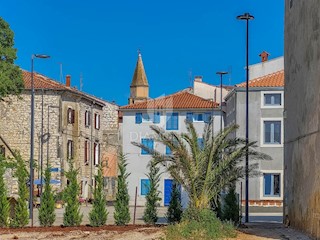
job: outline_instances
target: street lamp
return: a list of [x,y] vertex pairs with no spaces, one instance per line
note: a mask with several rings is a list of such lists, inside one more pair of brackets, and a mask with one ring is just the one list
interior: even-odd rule
[[31,220],[31,226],[33,226],[33,184],[34,174],[33,169],[34,149],[34,75],[34,59],[36,58],[40,58],[44,59],[46,58],[50,58],[50,56],[41,54],[32,54],[31,59],[31,129],[30,140],[31,144],[30,151],[30,182],[29,211],[29,217]]
[[220,71],[216,72],[217,75],[220,75],[220,109],[221,113],[220,122],[220,132],[222,132],[222,119],[223,121],[222,116],[222,81],[223,75],[228,74],[228,72]]
[[[249,139],[249,131],[248,127],[249,123],[249,20],[253,20],[255,16],[253,16],[248,13],[243,13],[245,14],[237,16],[238,21],[239,20],[245,20],[246,22],[246,145],[248,145]],[[248,201],[249,195],[249,163],[248,148],[246,151],[245,172],[245,187],[246,185],[245,194],[245,222],[249,222],[249,215],[248,217],[249,211],[249,199]]]

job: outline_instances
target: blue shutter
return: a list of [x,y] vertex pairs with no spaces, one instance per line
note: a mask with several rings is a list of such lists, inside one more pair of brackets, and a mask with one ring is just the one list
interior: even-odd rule
[[154,119],[153,123],[158,124],[156,123],[160,123],[160,112],[155,112],[154,115]]
[[271,195],[271,181],[272,175],[270,174],[264,174],[264,195],[269,196],[267,195]]
[[142,113],[136,113],[135,122],[137,124],[141,124],[142,122]]
[[150,180],[148,179],[141,179],[141,195],[144,196],[148,194],[150,187]]
[[171,120],[172,116],[172,115],[168,113],[166,115],[166,130],[172,130],[172,118]]
[[204,148],[204,143],[203,138],[198,138],[197,141],[199,148],[202,149]]
[[210,123],[211,117],[211,113],[210,112],[206,112],[204,116],[204,122],[206,123]]
[[166,155],[171,155],[172,153],[171,149],[167,146],[166,147]]
[[193,122],[193,113],[192,112],[188,112],[186,116],[186,121],[190,123]]
[[173,113],[172,115],[173,125],[173,129],[171,130],[178,130],[178,113]]
[[[140,140],[142,141],[141,142],[142,144],[150,149],[154,149],[154,143],[153,139],[150,139],[144,138]],[[146,155],[151,154],[146,150],[141,148],[141,153],[142,155]]]
[[149,149],[154,149],[154,143],[153,139],[148,139],[148,145],[147,145]]

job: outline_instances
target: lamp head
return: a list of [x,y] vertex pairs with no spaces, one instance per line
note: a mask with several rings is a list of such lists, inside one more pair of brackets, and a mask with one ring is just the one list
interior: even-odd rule
[[49,55],[41,54],[33,54],[32,56],[35,58],[42,58],[43,59],[50,58],[50,56]]
[[220,71],[216,72],[216,74],[220,75],[224,75],[229,73],[224,71],[223,71]]
[[254,18],[254,16],[253,16],[248,13],[245,13],[242,15],[237,16],[237,19],[240,20],[253,20]]

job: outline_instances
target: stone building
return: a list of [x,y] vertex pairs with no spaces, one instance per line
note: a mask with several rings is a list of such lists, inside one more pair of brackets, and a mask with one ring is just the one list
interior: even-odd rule
[[294,0],[285,0],[285,76],[286,80],[285,93],[285,146],[284,150],[285,176],[285,209],[284,213],[290,226],[300,229],[314,236],[315,238],[320,239],[320,154],[319,150],[320,134],[319,130],[320,124],[320,41],[320,2],[317,0],[304,0],[300,1]]
[[[95,185],[94,176],[100,163],[105,165],[104,172],[106,191],[109,199],[113,199],[115,192],[115,181],[117,173],[118,131],[118,106],[85,93],[71,86],[71,77],[67,76],[65,85],[35,72],[34,77],[35,99],[35,122],[34,153],[36,165],[35,174],[35,185],[41,183],[40,171],[45,169],[47,163],[51,166],[52,180],[55,189],[61,190],[68,183],[63,173],[68,170],[67,159],[73,159],[79,171],[79,184],[81,181],[81,195],[85,198],[92,198],[91,186]],[[11,96],[0,102],[0,146],[8,157],[11,153],[10,150],[18,150],[27,162],[30,157],[30,117],[31,73],[23,70],[23,77],[25,89],[19,97]],[[16,184],[7,184],[11,193],[15,193]]]

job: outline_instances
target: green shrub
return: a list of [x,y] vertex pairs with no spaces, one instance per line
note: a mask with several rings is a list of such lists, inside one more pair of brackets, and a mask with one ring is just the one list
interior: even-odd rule
[[90,225],[96,227],[101,226],[106,224],[108,213],[106,207],[106,201],[103,186],[103,184],[102,165],[100,165],[98,169],[98,173],[95,177],[96,184],[95,185],[93,206],[91,211],[89,214]]
[[4,179],[4,175],[6,168],[4,162],[4,158],[0,153],[0,227],[6,227],[9,225],[9,221],[10,207],[9,202],[7,196],[7,190]]
[[232,221],[235,225],[238,225],[240,221],[240,211],[235,190],[235,186],[231,186],[229,189],[228,194],[225,196],[224,203],[222,210],[222,220]]
[[174,182],[172,186],[171,198],[170,201],[167,213],[167,217],[168,223],[175,223],[180,222],[182,215],[181,197],[181,193],[177,184]]
[[127,165],[126,158],[122,153],[119,156],[119,162],[118,164],[119,174],[117,182],[118,183],[115,206],[115,210],[114,214],[115,224],[118,225],[124,225],[129,223],[130,219],[129,205],[129,201],[128,186],[127,179],[130,174],[131,173],[127,173],[127,168],[126,170]]
[[221,222],[216,216],[214,212],[208,209],[196,210],[198,209],[190,208],[186,209],[183,215],[181,223],[175,225],[171,225],[167,227],[166,235],[166,239],[169,240],[195,239],[209,240],[210,239],[220,239],[229,237],[230,238],[236,237],[236,233],[234,228],[232,224],[227,222]]
[[50,186],[51,175],[50,168],[48,165],[45,171],[45,179],[44,177],[45,183],[44,191],[42,194],[41,199],[41,203],[39,211],[39,221],[41,226],[52,226],[54,222],[56,217],[55,212],[55,203],[51,185]]

